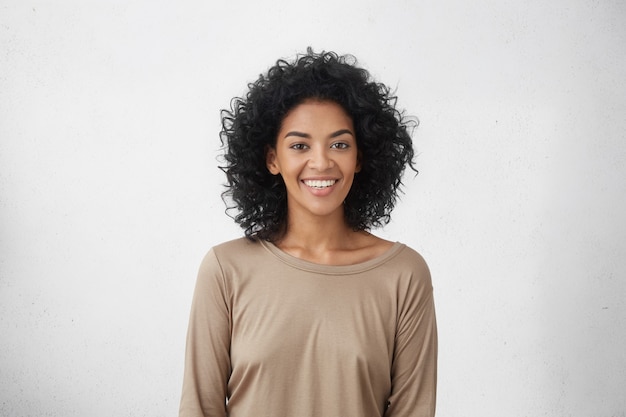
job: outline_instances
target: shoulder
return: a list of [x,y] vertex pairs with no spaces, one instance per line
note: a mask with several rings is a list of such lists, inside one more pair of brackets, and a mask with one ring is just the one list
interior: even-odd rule
[[210,283],[222,286],[229,286],[228,282],[235,276],[246,275],[249,271],[254,270],[255,266],[261,264],[260,260],[267,257],[267,251],[263,249],[263,245],[258,241],[254,241],[247,238],[241,238],[221,243],[209,249],[202,260],[200,265],[198,277],[198,282],[203,283]]
[[404,267],[409,268],[416,271],[424,272],[428,272],[428,267],[427,263],[420,253],[403,243],[397,243],[400,247],[396,255],[389,261],[398,267]]
[[408,246],[402,245],[403,247],[393,259],[394,274],[398,277],[398,288],[397,298],[399,305],[403,311],[410,311],[415,308],[427,308],[428,305],[432,306],[433,287],[430,270],[426,262],[420,253]]
[[257,250],[262,247],[260,241],[256,240],[252,240],[245,237],[239,238],[221,243],[211,248],[211,251],[215,253],[219,257],[228,256],[232,254],[237,254],[244,253]]
[[401,248],[397,252],[396,256],[392,257],[387,263],[387,267],[392,268],[396,273],[420,287],[432,288],[431,276],[429,267],[422,255],[412,248],[404,244],[400,244]]
[[261,242],[243,237],[224,242],[212,247],[204,257],[203,264],[208,264],[214,267],[218,266],[220,270],[225,271],[234,268],[239,269],[257,264],[268,258],[268,252]]

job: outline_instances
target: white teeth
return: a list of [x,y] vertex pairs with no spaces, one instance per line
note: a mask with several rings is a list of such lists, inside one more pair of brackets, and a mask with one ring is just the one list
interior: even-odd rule
[[307,186],[315,188],[324,188],[329,187],[335,184],[336,180],[305,180],[304,182]]

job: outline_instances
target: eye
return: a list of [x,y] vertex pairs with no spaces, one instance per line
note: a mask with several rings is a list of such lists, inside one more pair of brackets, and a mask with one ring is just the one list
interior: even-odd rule
[[335,149],[339,149],[344,150],[342,149],[347,149],[351,146],[347,143],[341,142],[336,142],[331,145],[331,148]]
[[307,149],[307,145],[306,145],[302,143],[297,143],[290,145],[290,148],[299,151]]

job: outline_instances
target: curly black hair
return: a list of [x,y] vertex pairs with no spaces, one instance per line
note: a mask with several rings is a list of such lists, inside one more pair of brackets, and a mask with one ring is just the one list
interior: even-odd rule
[[[243,228],[248,238],[275,241],[281,238],[286,229],[287,207],[287,192],[281,176],[271,174],[266,167],[266,154],[268,147],[275,147],[277,135],[284,118],[290,110],[307,99],[327,100],[338,103],[352,119],[361,163],[361,167],[344,202],[344,211],[347,224],[355,230],[367,230],[387,224],[396,201],[404,170],[407,165],[417,173],[413,163],[414,152],[411,137],[412,130],[417,126],[417,120],[396,109],[397,98],[386,85],[372,81],[367,70],[357,67],[356,57],[349,55],[339,55],[333,52],[314,53],[309,47],[306,54],[298,55],[292,63],[281,59],[254,82],[249,84],[246,96],[232,98],[230,110],[221,110],[222,128],[220,134],[225,164],[220,167],[227,176],[226,191],[221,195],[227,206],[227,213]],[[238,211],[235,215],[229,214],[232,210]]]

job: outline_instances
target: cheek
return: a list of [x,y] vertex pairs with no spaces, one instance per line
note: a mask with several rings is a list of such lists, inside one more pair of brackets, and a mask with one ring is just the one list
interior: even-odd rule
[[349,166],[350,168],[349,169],[355,172],[359,172],[361,168],[360,159],[358,155],[352,155],[349,159],[349,161],[347,161],[345,166]]

